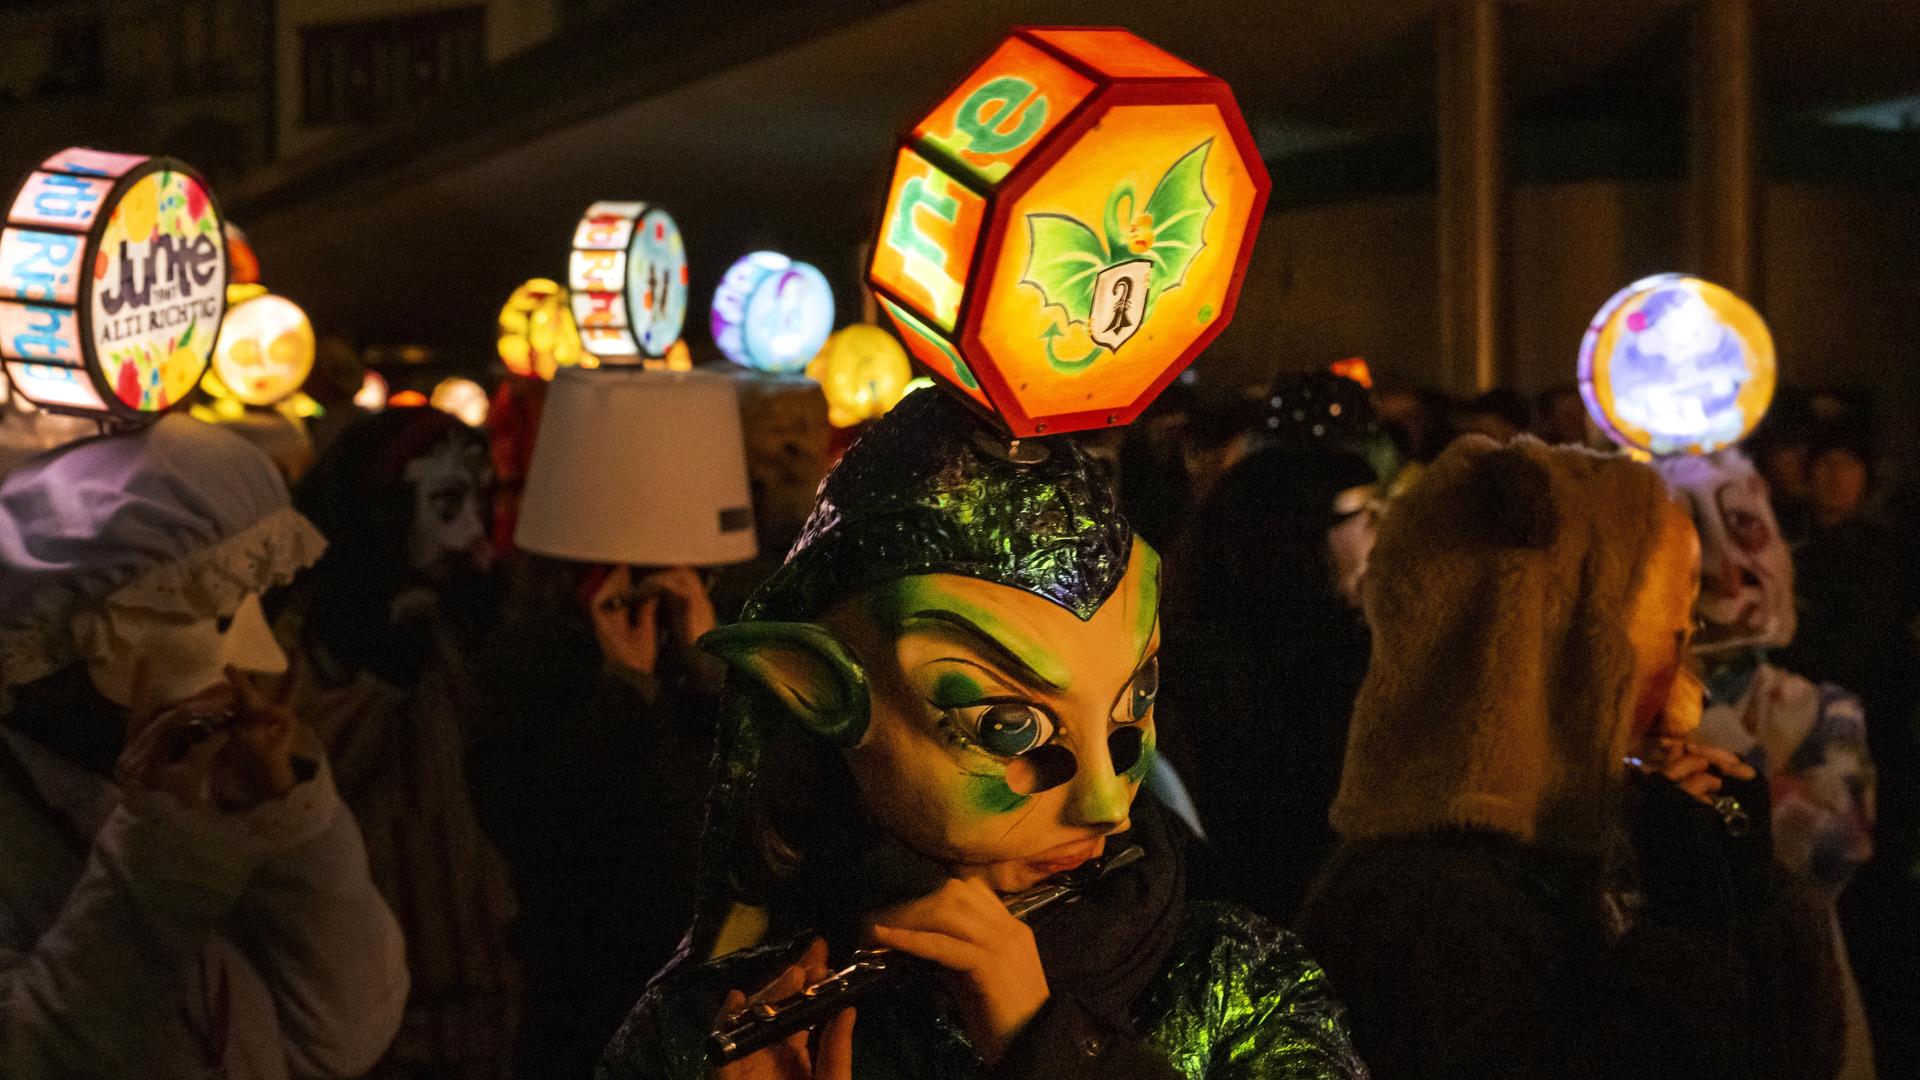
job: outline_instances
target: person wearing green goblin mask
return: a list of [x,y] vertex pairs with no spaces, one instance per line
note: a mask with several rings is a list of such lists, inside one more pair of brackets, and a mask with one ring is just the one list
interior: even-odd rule
[[[1188,901],[1177,825],[1141,786],[1155,755],[1160,560],[1119,514],[1111,481],[1069,436],[1044,437],[1045,461],[1018,465],[997,452],[962,406],[937,390],[919,390],[859,440],[825,481],[803,537],[737,622],[702,641],[731,671],[707,841],[707,888],[680,957],[661,973],[605,1053],[600,1078],[977,1077],[1364,1077],[1322,972],[1287,932],[1237,908]],[[853,949],[877,944],[922,959],[922,972],[805,1031],[717,1069],[705,1055],[709,1031],[750,1003],[781,1000],[839,967]],[[1144,856],[1097,879],[1076,902],[1049,907],[1022,923],[1002,899],[1135,844]]]

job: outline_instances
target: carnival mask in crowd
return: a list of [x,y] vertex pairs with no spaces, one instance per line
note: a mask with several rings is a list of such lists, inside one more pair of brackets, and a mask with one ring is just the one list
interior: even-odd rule
[[414,509],[408,545],[409,564],[417,571],[438,580],[464,569],[484,568],[487,559],[486,530],[491,472],[484,445],[462,439],[449,438],[407,464],[403,474],[414,495]]
[[1749,647],[1772,648],[1790,644],[1796,625],[1791,556],[1779,531],[1764,481],[1743,453],[1729,449],[1711,455],[1665,458],[1658,466],[1690,512],[1699,535],[1702,555],[1700,591],[1696,611],[1702,626],[1695,639],[1695,650],[1707,655]]
[[[248,594],[231,617],[216,619],[165,618],[157,615],[129,631],[133,645],[89,661],[88,672],[96,688],[109,700],[124,707],[141,702],[155,707],[178,703],[224,681],[228,665],[250,673],[279,674],[287,670],[287,658],[275,640],[265,618],[258,594]],[[137,685],[144,677],[146,686]]]
[[[1131,802],[1154,753],[1153,708],[1158,689],[1158,558],[1137,540],[1134,556],[1115,594],[1087,621],[1031,593],[955,574],[921,575],[878,586],[830,610],[818,624],[846,649],[864,677],[868,695],[867,727],[843,753],[866,807],[897,840],[962,877],[978,877],[1000,892],[1016,891],[1102,854],[1104,835],[1126,829]],[[764,676],[805,708],[807,686],[821,675],[806,669],[822,660],[799,650],[772,654]]]
[[1050,454],[1043,463],[1016,464],[995,455],[963,408],[934,390],[911,396],[852,448],[824,485],[811,520],[785,565],[749,605],[744,621],[711,634],[704,643],[817,736],[838,747],[869,818],[914,853],[1004,892],[1020,889],[1101,854],[1106,835],[1127,829],[1131,802],[1154,754],[1153,707],[1158,688],[1158,558],[1118,515],[1106,476],[1071,439],[1034,440]]

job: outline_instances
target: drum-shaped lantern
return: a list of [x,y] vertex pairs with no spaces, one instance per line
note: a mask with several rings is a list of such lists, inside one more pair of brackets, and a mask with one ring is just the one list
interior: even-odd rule
[[226,308],[228,254],[220,214],[200,174],[177,160],[72,148],[52,156],[26,177],[13,198],[0,237],[0,358],[19,393],[49,410],[122,421],[150,419],[184,401],[199,382],[213,352]]
[[585,349],[607,362],[639,362],[641,358],[662,358],[681,336],[687,308],[688,268],[683,240],[674,219],[662,208],[634,201],[600,201],[591,205],[576,227],[569,269],[572,308]]

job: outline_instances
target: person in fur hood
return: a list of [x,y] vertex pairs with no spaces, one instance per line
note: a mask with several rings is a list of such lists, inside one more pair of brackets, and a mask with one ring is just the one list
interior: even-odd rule
[[1298,930],[1351,1012],[1356,1047],[1379,1077],[1831,1077],[1839,1061],[1838,997],[1815,903],[1784,893],[1772,869],[1767,785],[1732,754],[1694,742],[1702,695],[1689,650],[1701,555],[1691,522],[1650,467],[1523,438],[1506,447],[1472,435],[1452,445],[1384,515],[1363,595],[1374,648],[1352,721],[1341,787],[1329,817],[1342,842],[1308,898]]

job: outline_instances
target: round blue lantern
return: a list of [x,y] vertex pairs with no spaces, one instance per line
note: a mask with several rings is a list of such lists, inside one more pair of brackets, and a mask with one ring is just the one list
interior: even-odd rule
[[815,266],[764,250],[742,257],[728,269],[714,295],[710,323],[714,340],[724,355],[737,364],[769,373],[798,374],[819,353],[831,331],[835,313],[831,289],[824,275]]

